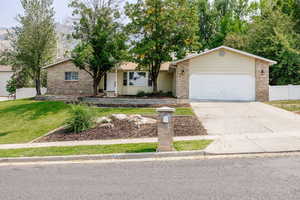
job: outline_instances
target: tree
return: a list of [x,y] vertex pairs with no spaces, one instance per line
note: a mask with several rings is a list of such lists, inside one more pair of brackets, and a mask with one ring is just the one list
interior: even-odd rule
[[52,6],[53,0],[21,0],[21,3],[24,9],[24,15],[19,15],[17,18],[20,25],[14,28],[12,32],[9,33],[9,38],[11,43],[12,49],[9,53],[9,58],[13,66],[18,72],[24,76],[29,76],[35,83],[37,95],[41,95],[41,85],[42,67],[51,62],[54,56],[55,49],[56,45],[56,36],[54,24],[54,11]]
[[137,3],[127,3],[126,8],[126,14],[130,21],[126,28],[131,35],[132,41],[132,46],[131,53],[134,61],[138,63],[140,67],[144,67],[149,71],[151,79],[153,83],[153,92],[158,93],[157,80],[160,70],[161,64],[165,62],[170,61],[175,57],[180,58],[186,55],[187,52],[196,49],[197,42],[197,38],[196,34],[198,21],[194,6],[190,2],[189,0],[137,0]]
[[300,52],[298,47],[300,38],[300,35],[295,32],[295,23],[290,16],[286,15],[280,10],[273,7],[268,4],[261,8],[260,15],[253,17],[252,22],[249,26],[249,29],[246,34],[232,34],[227,37],[225,43],[230,46],[237,48],[271,59],[278,61],[278,64],[274,65],[270,68],[270,84],[274,85],[295,84],[300,84]]
[[79,17],[79,21],[74,24],[75,33],[73,35],[74,38],[80,40],[80,42],[75,48],[72,53],[72,58],[75,65],[79,68],[86,71],[93,79],[93,88],[95,97],[98,93],[98,89],[100,81],[108,71],[115,67],[121,62],[122,62],[126,51],[126,36],[123,31],[123,26],[120,22],[120,14],[117,8],[117,2],[113,0],[95,0],[87,2],[83,2],[79,0],[73,0],[70,5],[74,10],[73,15]]
[[255,10],[254,8],[254,4],[247,0],[216,0],[212,1],[206,0],[194,0],[197,7],[197,12],[199,19],[199,32],[198,30],[199,41],[202,45],[202,48],[199,50],[210,49],[223,45],[225,40],[226,36],[231,33],[246,33],[248,26],[248,19],[252,14]]

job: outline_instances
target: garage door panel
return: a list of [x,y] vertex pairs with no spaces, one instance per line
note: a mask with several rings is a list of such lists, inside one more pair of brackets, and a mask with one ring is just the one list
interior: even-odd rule
[[209,100],[232,100],[247,101],[251,101],[255,100],[255,82],[253,77],[249,75],[232,74],[222,75],[213,75],[209,74],[201,75],[194,75],[196,74],[190,76],[190,99]]

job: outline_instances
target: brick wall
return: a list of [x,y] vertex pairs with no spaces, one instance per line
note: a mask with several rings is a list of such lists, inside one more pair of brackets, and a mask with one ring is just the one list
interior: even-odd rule
[[176,72],[175,79],[176,77],[175,85],[176,83],[175,95],[177,98],[184,99],[188,99],[189,97],[189,61],[186,61],[179,63],[176,68]]
[[261,60],[256,59],[255,64],[256,90],[256,100],[264,102],[265,101],[269,101],[269,63],[266,62]]
[[[67,62],[62,63],[53,67],[48,68],[47,71],[47,94],[58,95],[89,95],[93,94],[93,82],[91,76],[86,72],[76,67],[71,61],[67,61]],[[77,81],[65,81],[65,72],[78,72],[79,74],[79,80]]]

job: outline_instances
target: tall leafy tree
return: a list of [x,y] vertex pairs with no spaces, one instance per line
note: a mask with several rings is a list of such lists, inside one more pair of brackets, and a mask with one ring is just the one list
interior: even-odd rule
[[93,79],[93,88],[95,97],[98,93],[98,88],[101,80],[107,72],[117,66],[121,62],[123,61],[126,50],[126,36],[123,31],[123,26],[120,22],[120,13],[117,6],[118,1],[112,0],[95,0],[87,1],[73,0],[70,5],[70,6],[74,8],[73,16],[79,17],[79,21],[74,24],[75,31],[73,35],[74,38],[79,40],[80,42],[72,52],[72,56],[74,64],[81,69],[86,71]]
[[218,24],[216,20],[217,16],[217,11],[216,13],[214,9],[213,11],[213,7],[209,0],[197,0],[196,3],[197,12],[199,19],[199,32],[198,30],[199,41],[202,45],[201,46],[201,50],[208,49],[212,48],[214,46],[213,41],[217,31],[217,24]]
[[295,84],[300,84],[300,52],[298,46],[300,38],[299,34],[296,33],[295,28],[295,23],[291,17],[284,13],[283,13],[281,9],[274,9],[273,5],[273,1],[269,0],[267,5],[266,1],[262,1],[263,5],[260,5],[260,11],[258,16],[254,16],[246,34],[235,34],[229,35],[226,39],[226,44],[230,46],[238,48],[278,61],[278,63],[270,68],[270,84],[274,85]]
[[142,67],[144,67],[149,70],[150,75],[153,82],[153,92],[158,93],[157,80],[160,70],[161,64],[165,62],[170,61],[175,57],[179,58],[185,56],[187,52],[191,51],[197,44],[197,38],[196,34],[197,28],[197,17],[194,6],[189,0],[137,0],[137,3],[127,4],[126,7],[126,13],[130,21],[127,27],[131,35],[133,48],[131,50],[135,62],[137,62]]
[[199,36],[199,40],[202,45],[201,50],[214,48],[224,44],[225,39],[228,34],[233,33],[243,33],[247,31],[248,25],[248,19],[250,15],[254,12],[253,5],[249,0],[216,0],[212,1],[206,0],[195,0],[195,4],[197,5],[197,11],[199,19],[199,30],[198,34]]
[[11,43],[12,49],[9,53],[9,57],[10,61],[19,73],[23,76],[27,76],[34,81],[36,89],[37,95],[41,95],[41,87],[42,71],[42,67],[51,62],[54,56],[55,49],[56,45],[56,36],[54,24],[54,12],[52,4],[54,0],[21,0],[21,3],[24,9],[24,14],[17,17],[18,21],[20,25],[14,28],[12,32],[10,32],[9,37]]

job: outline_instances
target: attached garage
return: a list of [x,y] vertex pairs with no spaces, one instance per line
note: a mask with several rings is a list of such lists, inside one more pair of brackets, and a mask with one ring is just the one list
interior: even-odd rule
[[173,64],[176,71],[176,79],[174,88],[175,94],[179,98],[187,98],[193,100],[235,101],[267,101],[269,96],[268,92],[269,82],[269,66],[277,62],[224,46],[214,49],[174,62]]
[[237,101],[255,101],[255,80],[253,76],[247,75],[240,75],[230,74],[224,75],[218,74],[220,75],[212,74],[204,74],[202,75],[191,75],[190,80],[190,93],[189,98],[199,100],[214,100]]

